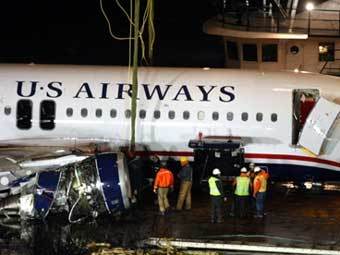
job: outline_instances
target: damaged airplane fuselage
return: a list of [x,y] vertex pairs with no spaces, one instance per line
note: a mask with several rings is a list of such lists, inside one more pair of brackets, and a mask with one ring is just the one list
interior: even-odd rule
[[[245,161],[267,166],[273,180],[302,180],[311,179],[315,181],[340,180],[340,156],[338,152],[340,148],[340,123],[338,117],[340,97],[340,79],[317,74],[286,72],[268,72],[220,69],[166,68],[140,68],[137,104],[136,139],[137,146],[147,146],[148,153],[164,157],[193,156],[193,152],[188,146],[189,140],[199,137],[212,137],[216,139],[224,139],[228,137],[240,137],[243,146]],[[38,65],[0,65],[0,84],[2,91],[0,98],[0,124],[2,128],[0,135],[0,191],[21,179],[33,176],[36,180],[33,189],[39,194],[39,179],[52,173],[39,173],[45,170],[53,170],[87,160],[90,154],[81,148],[108,146],[109,150],[115,150],[130,143],[131,131],[131,85],[128,67],[113,67]],[[44,212],[58,207],[58,190],[53,193],[54,202],[48,210],[44,206]],[[40,208],[30,209],[20,213],[28,215],[42,214]],[[76,170],[59,171],[55,180],[62,180],[65,174]],[[21,201],[30,205],[30,197]],[[68,197],[69,193],[64,194],[59,197]]]

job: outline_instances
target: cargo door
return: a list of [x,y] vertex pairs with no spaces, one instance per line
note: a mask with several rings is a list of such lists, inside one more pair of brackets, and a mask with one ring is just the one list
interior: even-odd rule
[[340,110],[340,106],[327,100],[323,98],[320,98],[311,112],[308,117],[302,130],[299,140],[299,144],[318,156],[320,154],[321,148],[326,138],[328,133],[337,117]]

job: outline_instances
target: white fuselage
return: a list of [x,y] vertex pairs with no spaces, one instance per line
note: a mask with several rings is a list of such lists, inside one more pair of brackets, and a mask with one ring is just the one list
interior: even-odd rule
[[[322,155],[314,156],[292,143],[293,103],[293,91],[299,89],[319,89],[320,96],[334,102],[340,102],[340,79],[316,74],[285,72],[266,73],[254,71],[220,69],[162,68],[140,68],[138,76],[138,92],[136,126],[136,144],[147,146],[150,151],[163,155],[191,155],[192,150],[188,146],[188,140],[197,138],[200,132],[206,137],[211,136],[217,137],[234,136],[240,137],[244,140],[246,157],[250,161],[262,163],[270,162],[276,164],[305,164],[333,170],[340,170],[340,154],[336,153],[337,142],[332,144],[332,149],[327,149]],[[0,98],[0,120],[1,126],[0,145],[68,145],[79,143],[106,141],[118,146],[127,145],[130,139],[130,125],[131,119],[128,110],[132,108],[129,92],[131,81],[131,75],[126,67],[53,66],[33,65],[1,65],[0,70],[0,86],[2,90]],[[55,102],[55,113],[54,128],[41,129],[41,103],[46,100]],[[18,128],[18,100],[30,100],[32,104],[32,121],[30,127]]]

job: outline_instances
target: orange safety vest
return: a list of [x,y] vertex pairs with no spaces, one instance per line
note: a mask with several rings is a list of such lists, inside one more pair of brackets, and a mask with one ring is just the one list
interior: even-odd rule
[[156,176],[154,185],[154,189],[161,188],[165,188],[172,187],[174,184],[174,179],[173,175],[171,171],[165,168],[160,168]]
[[267,179],[269,178],[269,174],[267,173],[261,173],[255,177],[254,182],[254,192],[265,192],[267,189]]

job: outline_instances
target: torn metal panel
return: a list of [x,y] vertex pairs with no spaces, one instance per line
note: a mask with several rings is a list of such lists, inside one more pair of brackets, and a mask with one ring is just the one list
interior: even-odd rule
[[299,144],[315,154],[320,156],[322,146],[325,140],[327,139],[328,133],[336,119],[340,110],[340,106],[327,100],[321,97],[309,115],[304,126],[299,140]]

